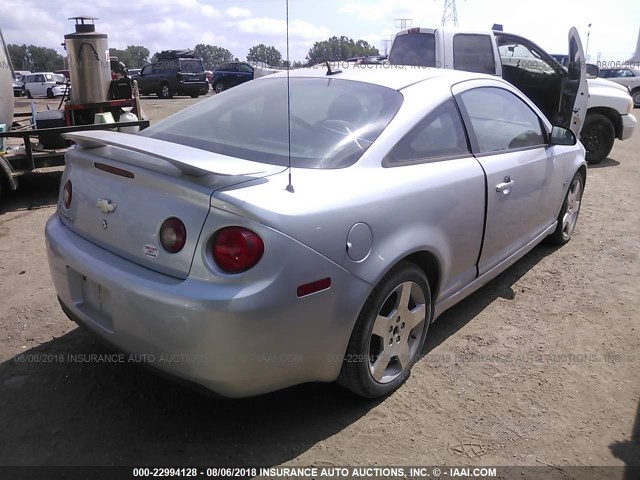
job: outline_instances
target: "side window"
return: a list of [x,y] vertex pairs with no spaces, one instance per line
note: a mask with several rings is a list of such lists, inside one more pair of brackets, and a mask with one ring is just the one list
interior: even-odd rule
[[253,73],[253,69],[248,65],[244,64],[239,64],[239,71],[243,73]]
[[448,100],[433,111],[396,144],[383,160],[383,167],[391,167],[406,164],[425,163],[431,161],[435,161],[439,158],[462,155],[469,153],[466,138],[460,117],[453,100]]
[[147,75],[152,73],[153,66],[152,65],[148,65],[144,67],[143,67],[140,73],[142,75]]
[[50,82],[54,80],[53,75],[50,74],[46,74],[45,77],[47,82]]
[[453,41],[453,51],[454,69],[479,73],[496,74],[496,62],[494,57],[492,40],[488,35],[468,34],[455,34]]
[[478,144],[479,153],[494,152],[526,147],[540,146],[546,143],[539,117],[522,100],[512,93],[504,89],[493,87],[483,87],[466,91],[460,94],[458,98],[468,117],[468,121]]

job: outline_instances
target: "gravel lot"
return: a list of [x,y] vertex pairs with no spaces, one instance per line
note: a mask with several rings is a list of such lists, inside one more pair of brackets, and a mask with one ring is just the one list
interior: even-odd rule
[[[26,178],[18,192],[5,192],[0,208],[0,465],[218,465],[222,464],[301,465],[640,465],[640,285],[640,133],[627,142],[617,142],[608,160],[588,171],[587,187],[575,238],[562,249],[539,246],[505,273],[448,312],[431,327],[423,358],[404,387],[384,401],[364,401],[332,384],[304,385],[261,397],[233,401],[213,399],[174,384],[132,364],[71,361],[107,351],[67,319],[58,306],[46,262],[43,231],[47,218],[54,213],[60,176],[56,173]],[[164,101],[149,97],[143,107],[153,120],[198,101],[186,98]]]

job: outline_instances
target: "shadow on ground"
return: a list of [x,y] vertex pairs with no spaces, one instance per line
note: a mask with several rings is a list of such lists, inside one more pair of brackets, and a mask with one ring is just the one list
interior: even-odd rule
[[58,195],[62,173],[61,171],[47,173],[27,175],[20,177],[19,184],[16,191],[12,191],[4,184],[0,198],[0,221],[4,213],[25,210],[31,210],[56,205],[58,200]]
[[541,244],[536,247],[516,263],[486,285],[442,314],[430,328],[422,353],[425,354],[432,350],[445,341],[472,320],[498,297],[510,300],[516,298],[512,287],[516,282],[544,258],[556,251],[560,247]]
[[[85,356],[94,353],[111,353],[82,330],[77,329],[28,351],[0,365],[0,429],[6,435],[0,435],[0,465],[266,465],[277,465],[295,458],[313,446],[355,423],[380,402],[358,398],[334,384],[307,384],[260,397],[238,400],[221,400],[203,395],[159,377],[130,363],[80,362],[68,360],[70,355]],[[489,284],[442,316],[431,328],[426,350],[433,349],[456,332],[498,297],[513,298],[512,285],[531,268],[554,249],[541,245]]]
[[625,473],[624,480],[637,480],[640,476],[640,448],[640,401],[637,407],[633,424],[628,440],[623,440],[612,443],[609,447],[614,457],[618,458],[624,462],[627,468]]
[[590,169],[594,169],[610,167],[616,167],[620,165],[620,162],[616,160],[612,159],[608,157],[601,162],[597,164],[589,164],[588,167]]

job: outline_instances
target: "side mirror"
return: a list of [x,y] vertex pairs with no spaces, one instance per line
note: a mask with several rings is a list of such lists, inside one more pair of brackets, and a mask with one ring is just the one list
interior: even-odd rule
[[550,145],[562,145],[571,146],[576,145],[577,141],[575,134],[569,129],[559,126],[553,126],[552,131],[550,137]]
[[596,65],[587,63],[586,66],[586,73],[587,77],[593,78],[597,78],[599,75],[599,67]]

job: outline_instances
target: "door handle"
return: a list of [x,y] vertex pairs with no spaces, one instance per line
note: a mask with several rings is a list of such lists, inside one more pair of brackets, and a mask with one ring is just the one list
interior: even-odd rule
[[510,176],[505,176],[504,179],[504,183],[499,183],[501,184],[496,185],[496,192],[501,193],[504,195],[506,195],[510,193],[512,185],[515,183],[513,180],[511,180]]

